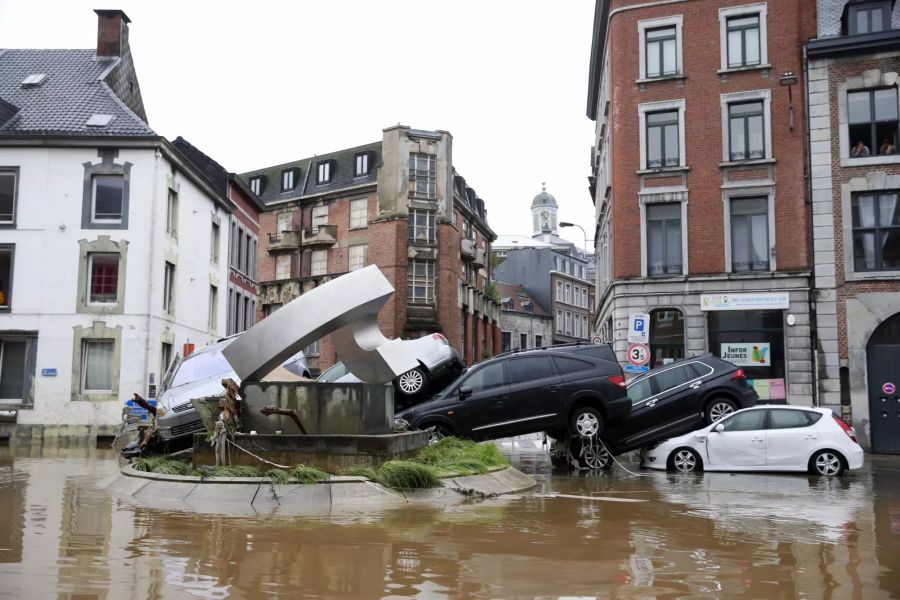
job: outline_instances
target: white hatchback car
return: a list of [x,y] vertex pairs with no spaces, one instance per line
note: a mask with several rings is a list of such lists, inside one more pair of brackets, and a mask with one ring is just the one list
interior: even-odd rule
[[846,470],[860,469],[863,464],[863,451],[857,442],[853,429],[833,414],[830,409],[792,406],[775,406],[769,405],[749,408],[738,411],[709,426],[685,435],[669,439],[642,451],[642,466],[653,469],[689,472],[702,470],[713,471],[803,471],[828,476],[838,476]]

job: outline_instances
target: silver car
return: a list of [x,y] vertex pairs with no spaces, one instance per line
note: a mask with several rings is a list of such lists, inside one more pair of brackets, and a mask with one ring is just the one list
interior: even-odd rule
[[[182,360],[177,355],[164,378],[158,404],[166,412],[157,419],[158,434],[163,441],[168,443],[181,438],[191,439],[194,433],[204,432],[205,429],[190,400],[223,393],[221,379],[230,378],[239,384],[240,380],[231,365],[221,352],[238,337],[231,336],[195,352]],[[281,365],[295,376],[310,377],[304,353],[300,352]]]

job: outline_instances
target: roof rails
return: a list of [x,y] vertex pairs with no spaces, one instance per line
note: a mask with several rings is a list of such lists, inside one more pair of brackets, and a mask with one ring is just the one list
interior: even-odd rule
[[494,355],[492,358],[496,358],[526,352],[549,350],[560,348],[578,346],[584,346],[597,345],[587,341],[578,341],[576,342],[572,342],[532,348],[521,349],[516,349]]

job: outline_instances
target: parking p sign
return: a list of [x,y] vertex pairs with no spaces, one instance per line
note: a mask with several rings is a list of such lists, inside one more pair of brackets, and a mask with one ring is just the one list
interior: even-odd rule
[[649,343],[649,331],[650,315],[645,313],[632,313],[629,318],[629,326],[627,339],[629,342],[645,344]]

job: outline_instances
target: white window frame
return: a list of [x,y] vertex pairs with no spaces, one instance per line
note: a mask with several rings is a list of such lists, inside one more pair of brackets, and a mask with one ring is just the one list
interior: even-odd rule
[[582,307],[587,308],[588,308],[588,292],[587,288],[582,288]]
[[563,328],[564,324],[563,317],[563,311],[557,308],[556,329],[556,333],[563,333],[564,329]]
[[284,192],[293,190],[294,186],[294,169],[288,169],[282,172],[282,191]]
[[369,170],[368,164],[369,158],[369,152],[364,152],[356,155],[355,160],[355,167],[354,176],[357,177],[363,176],[368,174]]
[[316,250],[311,253],[310,276],[319,276],[327,274],[327,250]]
[[[772,149],[771,102],[771,89],[762,89],[732,93],[721,94],[720,99],[722,151],[722,162],[732,164],[746,164],[761,160],[769,161],[773,159]],[[763,101],[764,139],[765,157],[761,159],[754,159],[732,162],[730,156],[730,130],[729,105],[746,102]]]
[[[115,348],[116,340],[103,338],[88,338],[82,340],[81,369],[81,388],[80,393],[85,394],[111,393],[116,386],[114,381],[115,373]],[[88,346],[92,344],[112,344],[113,350],[110,368],[111,370],[110,389],[101,388],[95,389],[86,387],[88,360],[87,362],[88,352]]]
[[311,220],[311,229],[313,236],[318,233],[319,226],[328,224],[328,205],[313,206]]
[[[110,174],[97,174],[92,176],[91,185],[91,207],[90,222],[93,224],[121,224],[126,205],[125,199],[126,195],[124,180],[124,175]],[[118,219],[96,218],[97,180],[101,178],[117,178],[123,181],[119,218]]]
[[640,159],[640,167],[642,171],[648,169],[647,164],[646,115],[650,113],[674,110],[678,110],[679,118],[679,165],[675,167],[663,167],[652,171],[671,169],[680,169],[686,167],[685,117],[685,98],[667,101],[644,103],[638,104]]
[[563,282],[561,281],[557,281],[556,284],[556,300],[558,301],[562,301],[563,299]]
[[261,177],[254,177],[250,178],[249,185],[250,188],[253,193],[259,195],[261,187]]
[[[121,254],[110,252],[89,252],[87,256],[86,286],[85,295],[85,306],[104,307],[116,306],[119,302],[119,293],[120,283],[119,278],[125,275],[121,272],[122,263]],[[93,260],[97,255],[110,256],[114,256],[117,262],[116,299],[110,302],[91,302],[92,274]]]
[[218,308],[218,290],[217,286],[211,284],[209,292],[209,312],[208,327],[211,331],[215,331],[217,328]]
[[276,256],[276,268],[275,279],[280,280],[289,279],[291,275],[291,270],[292,258],[290,254],[281,254]]
[[166,232],[173,237],[177,237],[178,229],[178,219],[179,203],[178,192],[170,187],[167,194],[166,219]]
[[767,212],[769,267],[768,271],[754,271],[740,272],[740,274],[757,274],[777,271],[776,261],[775,216],[775,186],[765,185],[761,186],[749,186],[738,188],[723,189],[724,238],[725,246],[724,250],[726,273],[734,273],[732,263],[731,216],[731,205],[733,199],[767,197]]
[[353,271],[358,270],[366,266],[368,250],[368,244],[358,244],[349,247],[348,252],[348,271],[352,272]]
[[[682,32],[683,20],[683,16],[680,14],[670,16],[638,21],[639,57],[639,82],[646,82],[660,80],[675,77],[679,77],[683,75],[683,64],[682,60],[683,54]],[[650,29],[655,29],[675,26],[676,42],[676,73],[672,75],[664,75],[648,78],[646,71],[646,31]]]
[[211,255],[211,263],[216,264],[219,262],[220,254],[221,226],[217,219],[211,222],[211,247],[210,251]]
[[359,199],[354,199],[350,201],[350,220],[349,225],[350,229],[354,229],[367,228],[368,222],[368,198],[361,198]]
[[[758,3],[738,6],[719,8],[720,42],[720,69],[718,73],[758,69],[772,68],[768,61],[767,44],[767,3]],[[728,67],[728,55],[727,22],[729,18],[752,15],[759,14],[760,58],[760,64],[756,65],[733,67]]]
[[[408,267],[407,282],[408,286],[407,293],[407,299],[409,304],[419,304],[432,305],[436,303],[435,291],[437,274],[435,261],[413,259],[408,261]],[[426,273],[423,277],[415,275],[415,266],[421,264],[430,265],[430,270],[426,265]],[[415,294],[415,287],[420,287],[425,286],[425,297],[420,297]]]
[[569,283],[565,283],[564,288],[564,302],[571,305],[572,303],[571,297],[572,293],[572,285]]
[[[642,277],[649,278],[648,271],[648,259],[647,244],[648,240],[647,231],[647,206],[651,204],[680,202],[681,206],[681,231],[682,253],[682,271],[681,276],[689,274],[688,253],[688,232],[687,221],[688,205],[687,192],[678,193],[679,198],[664,199],[656,200],[648,200],[646,196],[640,196],[641,244],[641,269]],[[651,278],[655,280],[667,278],[665,276],[658,276]],[[680,275],[667,275],[670,277],[676,277]],[[664,188],[658,188],[659,191]]]
[[331,162],[326,160],[318,163],[317,168],[317,184],[319,185],[329,183],[331,179]]
[[276,226],[277,230],[275,234],[280,235],[286,231],[290,231],[292,226],[292,213],[288,211],[289,212],[282,212],[277,214],[277,219]]
[[170,314],[174,312],[176,279],[176,264],[166,261],[164,265],[163,298],[163,311]]
[[[874,69],[862,75],[853,76],[840,83],[837,90],[839,127],[839,154],[841,167],[852,167],[891,164],[900,164],[900,153],[891,155],[872,155],[868,157],[850,158],[849,114],[848,116],[848,93],[888,87],[898,87],[898,114],[900,114],[900,86],[897,82],[898,71],[882,71]],[[874,152],[875,148],[869,151]]]

